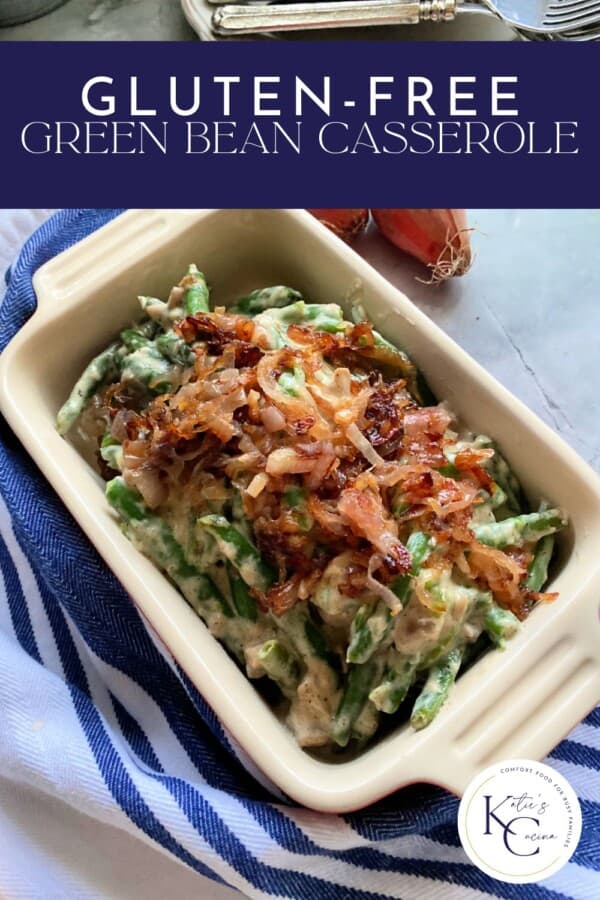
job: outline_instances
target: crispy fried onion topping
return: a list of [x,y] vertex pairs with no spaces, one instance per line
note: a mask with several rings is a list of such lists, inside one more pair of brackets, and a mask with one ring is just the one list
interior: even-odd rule
[[231,512],[232,487],[237,492],[261,554],[278,575],[274,586],[259,597],[261,604],[280,615],[306,596],[332,559],[344,553],[352,562],[344,576],[347,596],[381,597],[395,610],[399,603],[390,587],[392,580],[410,571],[411,559],[404,542],[413,526],[432,533],[443,557],[493,591],[499,601],[522,616],[533,599],[522,587],[527,563],[513,554],[477,544],[469,527],[470,517],[490,479],[485,467],[492,450],[464,450],[456,455],[454,478],[443,473],[447,463],[443,448],[456,436],[448,431],[453,416],[442,406],[420,408],[406,387],[405,372],[393,369],[394,357],[377,360],[370,325],[348,326],[345,332],[332,334],[290,324],[283,347],[268,350],[263,328],[246,317],[221,311],[189,317],[178,324],[177,331],[194,350],[195,363],[178,389],[153,399],[140,413],[113,401],[122,388],[113,385],[106,402],[113,419],[113,433],[124,445],[124,478],[138,489],[151,509],[184,503],[192,516],[213,510]]

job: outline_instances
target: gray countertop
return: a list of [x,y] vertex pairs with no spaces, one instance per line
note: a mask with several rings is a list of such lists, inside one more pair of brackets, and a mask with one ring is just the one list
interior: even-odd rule
[[[469,210],[469,219],[474,231],[475,260],[471,271],[464,277],[439,286],[424,285],[415,279],[426,274],[420,265],[390,245],[373,228],[353,246],[498,379],[568,441],[596,469],[600,468],[600,270],[597,259],[600,248],[600,210],[589,211],[533,210]],[[15,254],[22,235],[42,221],[50,211],[22,211],[0,210],[0,267],[4,268]]]
[[600,210],[469,210],[476,259],[469,274],[440,286],[423,285],[415,279],[423,270],[375,234],[368,234],[361,243],[361,253],[502,383],[547,422],[597,470],[600,466],[600,272],[597,261],[600,249]]
[[[0,40],[193,40],[196,36],[185,20],[178,0],[68,0],[63,6],[37,20],[21,25],[0,29]],[[357,38],[419,40],[514,40],[514,34],[499,21],[491,17],[474,14],[463,14],[451,23],[429,24],[414,26],[361,29],[330,32],[298,33],[290,36],[298,39],[341,38],[348,40]]]

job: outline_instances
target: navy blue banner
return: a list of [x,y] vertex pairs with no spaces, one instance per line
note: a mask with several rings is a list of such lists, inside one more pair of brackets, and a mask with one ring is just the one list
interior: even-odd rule
[[600,124],[594,86],[600,83],[600,46],[589,44],[462,43],[225,42],[214,43],[0,43],[0,148],[3,206],[231,206],[370,207],[400,206],[495,207],[600,206]]

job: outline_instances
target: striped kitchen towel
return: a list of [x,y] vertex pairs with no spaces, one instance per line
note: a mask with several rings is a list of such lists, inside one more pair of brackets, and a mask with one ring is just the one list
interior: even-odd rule
[[[190,869],[237,888],[247,896],[325,900],[393,897],[424,900],[492,896],[532,900],[568,897],[590,900],[600,897],[600,709],[593,712],[553,752],[546,761],[567,777],[580,797],[584,821],[582,838],[571,863],[542,884],[519,887],[492,880],[470,864],[460,846],[456,825],[457,800],[442,789],[413,785],[365,810],[343,816],[317,814],[289,803],[247,762],[200,695],[150,638],[135,608],[5,424],[0,419],[0,779],[49,795],[98,820],[135,836]],[[53,216],[28,240],[9,276],[7,292],[0,308],[0,351],[36,309],[31,275],[42,263],[114,217],[117,210],[65,210]],[[60,896],[75,896],[66,887]]]

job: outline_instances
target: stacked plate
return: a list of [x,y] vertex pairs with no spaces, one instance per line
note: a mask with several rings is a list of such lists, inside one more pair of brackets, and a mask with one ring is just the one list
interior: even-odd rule
[[0,26],[7,26],[20,24],[40,17],[51,11],[65,2],[65,0],[0,0]]
[[[524,0],[527,14],[551,24],[554,16],[570,14],[573,18],[568,30],[545,33],[505,22],[482,0],[469,0],[456,4],[454,0],[427,0],[426,5],[431,8],[427,23],[422,20],[417,28],[408,28],[396,21],[390,21],[383,9],[383,20],[375,18],[374,3],[352,0],[349,4],[343,0],[332,4],[325,21],[317,27],[312,3],[285,2],[285,12],[277,0],[182,0],[182,6],[188,22],[203,40],[227,37],[279,37],[287,35],[294,38],[301,38],[307,33],[313,38],[322,35],[327,38],[339,37],[343,29],[344,39],[393,38],[408,40],[566,40],[583,41],[600,40],[600,0],[545,0],[546,15],[533,8]],[[509,8],[507,17],[522,23],[521,10],[517,3],[515,9]],[[593,24],[588,24],[590,16],[598,11],[598,20]],[[418,15],[412,19],[407,15],[406,25],[419,21]],[[360,22],[349,22],[355,14]],[[419,2],[412,3],[418,13]],[[373,27],[366,27],[365,17]]]

